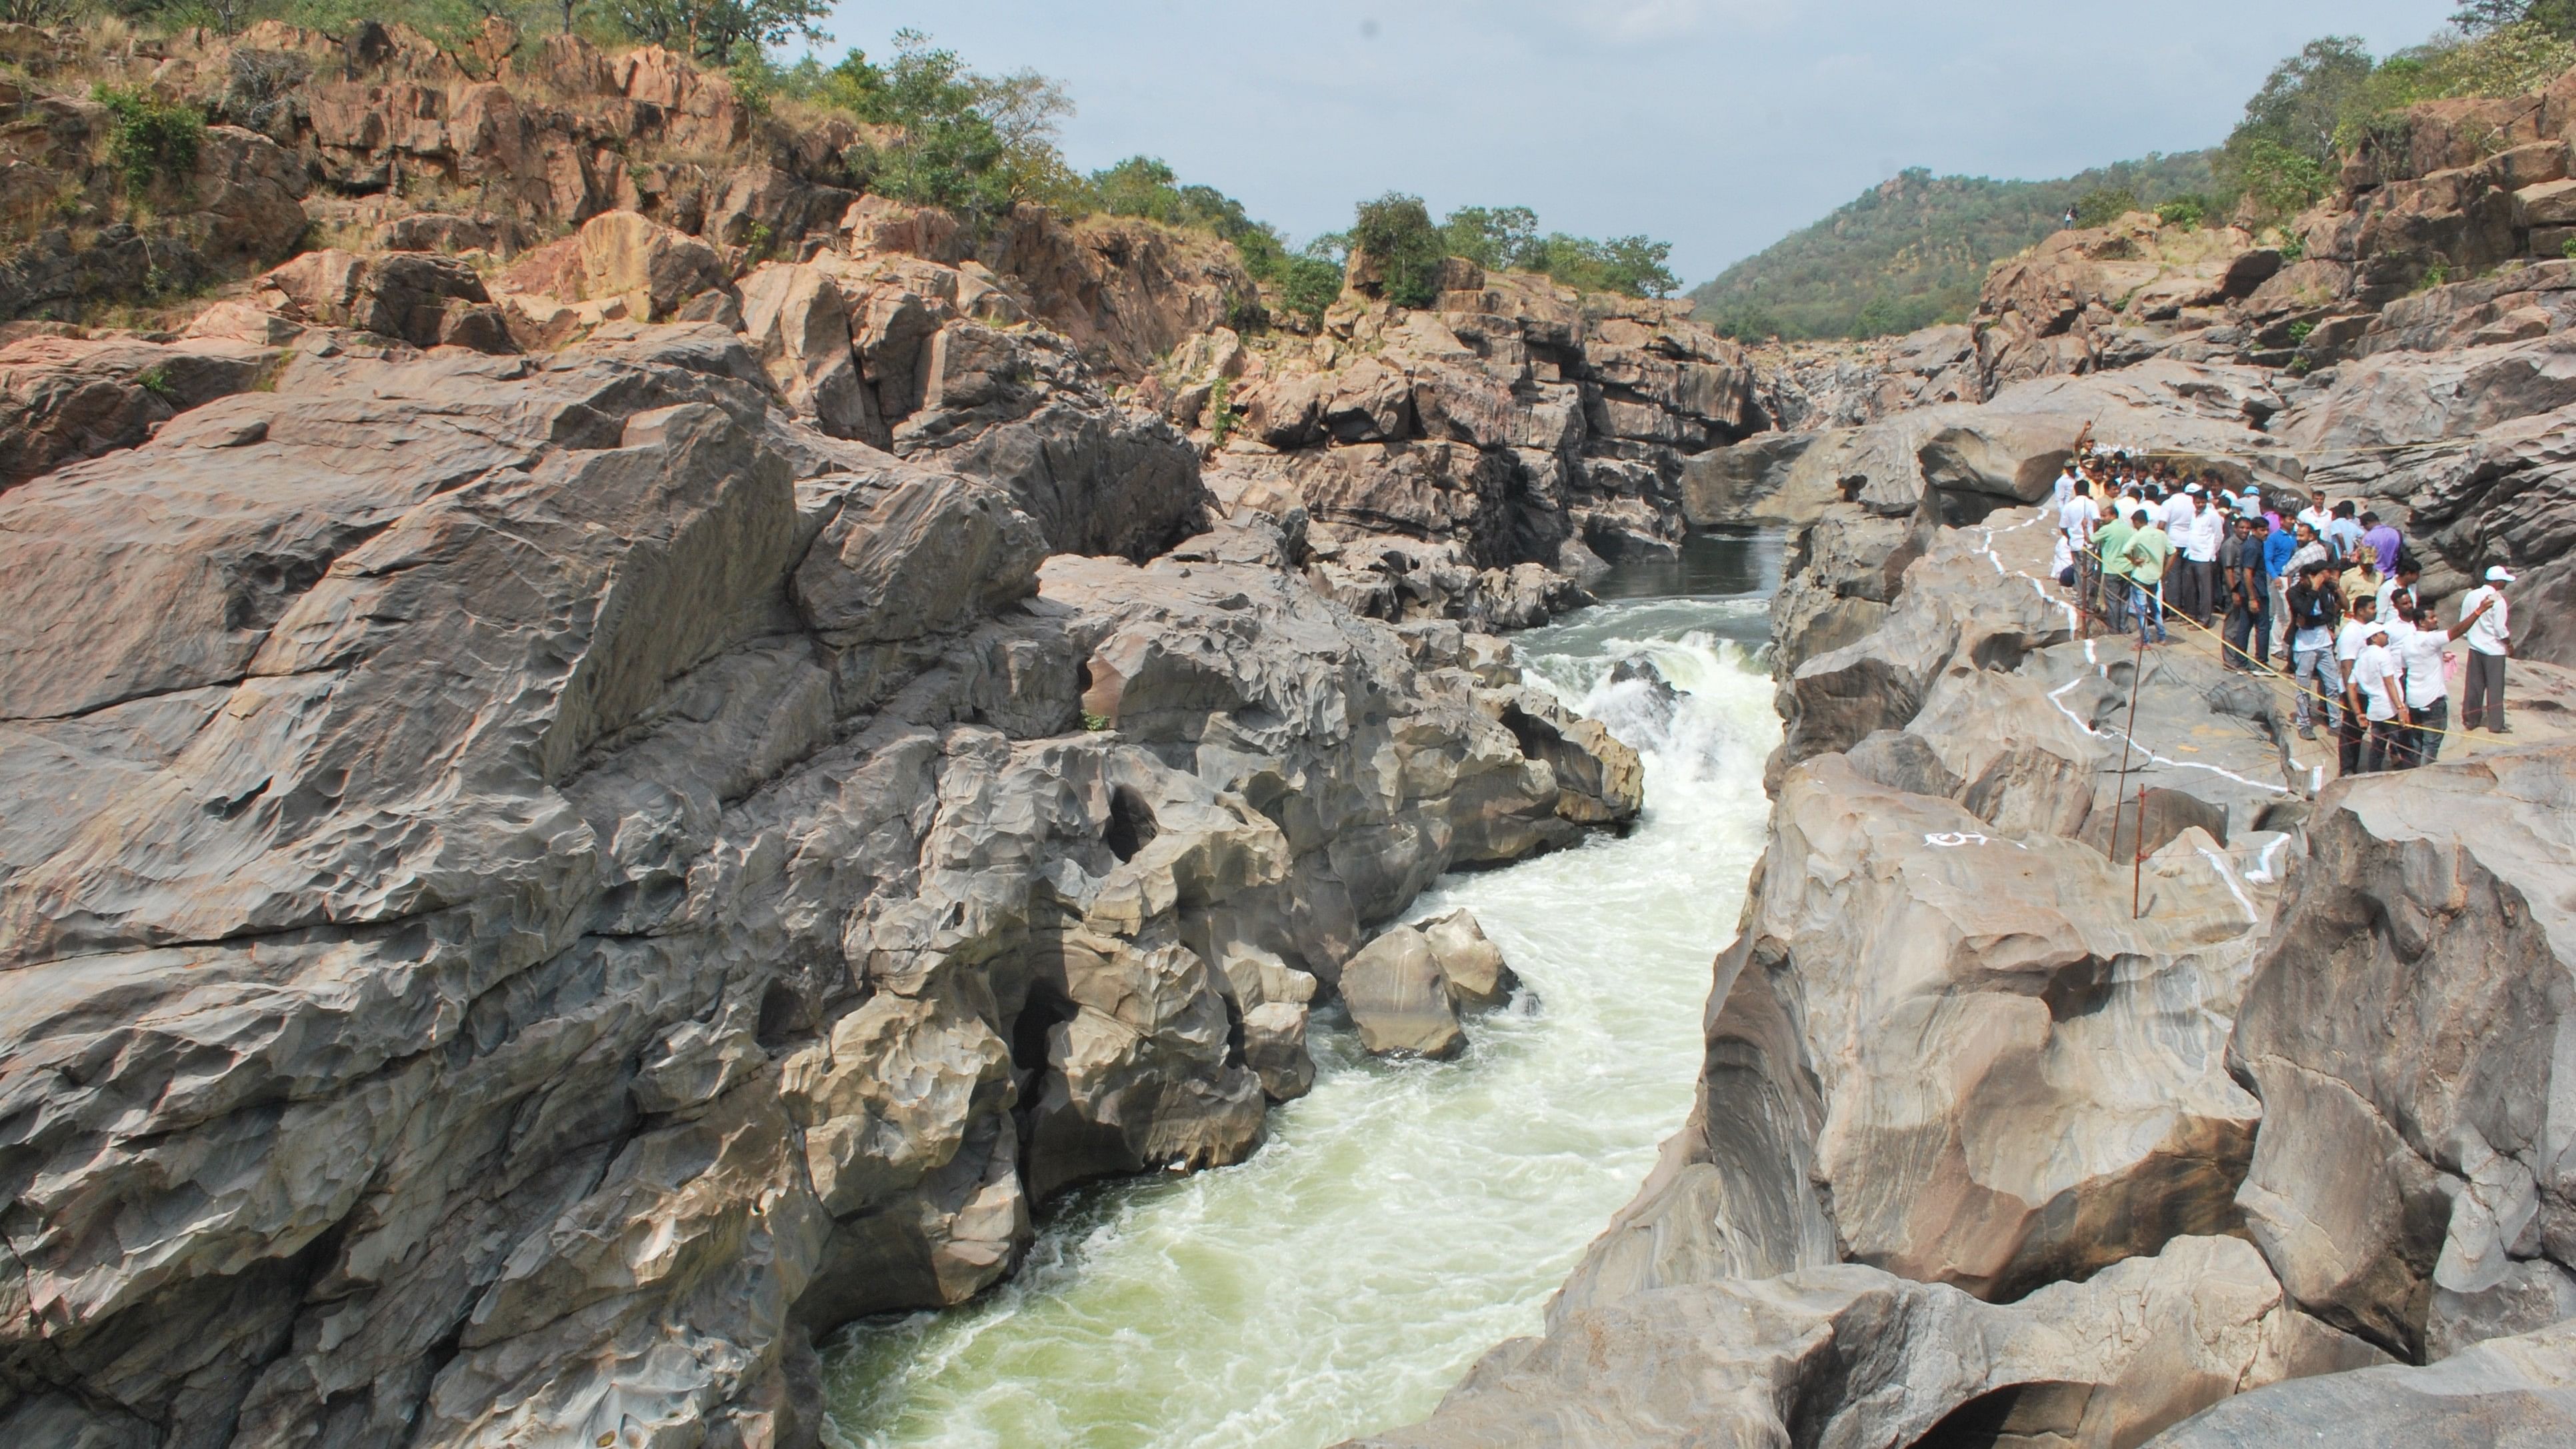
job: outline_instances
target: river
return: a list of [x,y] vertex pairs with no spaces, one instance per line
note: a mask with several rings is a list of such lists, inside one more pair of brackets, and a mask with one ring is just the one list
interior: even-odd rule
[[[1677,564],[1621,570],[1600,587],[1603,604],[1514,639],[1530,677],[1605,723],[1644,755],[1647,804],[1634,831],[1499,870],[1444,878],[1408,914],[1470,906],[1526,984],[1510,1007],[1470,1022],[1471,1047],[1451,1063],[1371,1061],[1339,1013],[1318,1013],[1311,1039],[1319,1073],[1311,1095],[1272,1111],[1268,1142],[1246,1163],[1184,1178],[1099,1184],[1057,1203],[1015,1279],[963,1308],[854,1325],[825,1348],[830,1443],[838,1449],[1211,1446],[1307,1449],[1423,1417],[1478,1355],[1502,1339],[1537,1330],[1543,1304],[1611,1214],[1628,1200],[1690,1105],[1712,958],[1732,935],[1767,813],[1760,775],[1779,734],[1770,681],[1756,660],[1781,553],[1776,537],[1696,537]],[[1678,710],[1658,710],[1645,684],[1608,681],[1615,663],[1641,653],[1681,692]]]

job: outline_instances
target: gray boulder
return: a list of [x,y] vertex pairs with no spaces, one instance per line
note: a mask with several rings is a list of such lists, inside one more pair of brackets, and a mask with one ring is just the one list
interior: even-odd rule
[[1467,1044],[1448,985],[1424,933],[1409,926],[1397,926],[1381,934],[1342,967],[1341,992],[1364,1048],[1373,1055],[1405,1055],[1441,1059],[1457,1055]]
[[2325,1437],[2356,1444],[2461,1444],[2496,1449],[2547,1449],[2576,1441],[2576,1321],[2515,1337],[2492,1340],[2430,1367],[2383,1366],[2271,1385],[2218,1404],[2147,1442],[2151,1449],[2263,1449]]

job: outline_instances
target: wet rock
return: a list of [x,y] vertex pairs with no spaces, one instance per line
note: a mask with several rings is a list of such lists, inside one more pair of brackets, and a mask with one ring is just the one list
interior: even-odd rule
[[[1794,974],[1807,1055],[1826,1104],[1812,1167],[1849,1258],[2000,1299],[2158,1247],[2166,1233],[2211,1232],[2233,1225],[2231,1194],[2251,1149],[2256,1107],[2223,1069],[2226,1021],[2250,971],[2252,927],[2235,883],[2194,851],[2195,833],[2148,865],[2154,909],[2128,921],[2129,876],[2092,853],[2047,849],[1986,833],[1994,827],[1954,805],[1872,787],[1835,756],[1793,770],[1779,793],[1772,850],[1747,919],[1753,955]],[[2097,1075],[2086,1064],[2112,1059],[2120,1069]],[[2048,1124],[2089,1123],[2061,1138]]]
[[1486,937],[1472,912],[1462,908],[1417,923],[1456,1007],[1462,1012],[1502,1006],[1519,987],[1519,979],[1506,962],[1500,949]]
[[1266,1095],[1274,1102],[1283,1102],[1307,1095],[1314,1081],[1314,1066],[1307,1047],[1309,1009],[1302,1003],[1274,1000],[1252,1008],[1243,1018],[1245,1063],[1257,1074]]
[[1373,1055],[1423,1056],[1438,1059],[1455,1056],[1467,1045],[1448,982],[1425,934],[1411,927],[1399,926],[1384,932],[1342,966],[1341,993],[1365,1049]]

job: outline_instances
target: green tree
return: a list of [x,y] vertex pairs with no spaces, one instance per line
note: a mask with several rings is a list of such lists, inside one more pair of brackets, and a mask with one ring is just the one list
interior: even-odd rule
[[1308,254],[1285,257],[1276,276],[1282,308],[1305,318],[1310,326],[1319,324],[1325,312],[1342,293],[1345,272],[1342,262],[1332,257]]
[[2326,166],[2337,158],[2336,137],[2350,107],[2377,67],[2359,36],[2329,36],[2310,42],[2298,54],[2279,63],[2246,106],[2244,116],[2226,145],[2230,153],[2260,141]]
[[2104,226],[2131,212],[2143,209],[2136,194],[2128,187],[2104,187],[2090,191],[2078,198],[2075,207],[2076,225],[2082,229]]
[[829,0],[597,0],[600,15],[620,32],[637,40],[675,48],[711,66],[724,66],[735,60],[740,45],[773,46],[784,44],[792,35],[815,41],[824,38],[818,24],[832,13]]
[[892,58],[882,66],[855,48],[828,70],[812,57],[775,74],[774,90],[801,101],[843,111],[860,120],[896,131],[891,141],[854,146],[844,159],[867,189],[895,199],[948,208],[980,229],[1021,200],[1062,198],[1079,190],[1054,144],[1055,128],[1072,106],[1059,84],[1031,71],[993,78],[973,72],[955,52],[934,46],[917,31],[896,33]]
[[1495,270],[1538,270],[1540,247],[1535,213],[1527,207],[1464,207],[1450,213],[1442,226],[1442,240],[1449,253]]
[[2222,173],[2243,198],[2251,202],[2259,220],[2283,220],[2316,203],[2331,189],[2334,181],[2324,166],[2310,157],[2259,137],[2239,143],[2231,141],[2222,162]]
[[2515,25],[2529,24],[2558,39],[2576,40],[2576,0],[2469,0],[2452,17],[2453,23],[2470,36],[2481,35]]
[[1385,298],[1403,307],[1428,307],[1437,300],[1437,269],[1447,253],[1440,232],[1433,226],[1421,198],[1393,192],[1357,206],[1349,246],[1375,264]]
[[2210,208],[2207,198],[2197,195],[2185,195],[2165,200],[2154,209],[2160,222],[2189,229],[2201,228],[2206,221]]

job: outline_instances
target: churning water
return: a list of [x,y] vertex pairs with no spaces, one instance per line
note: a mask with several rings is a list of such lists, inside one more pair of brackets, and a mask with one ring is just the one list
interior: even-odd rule
[[[1471,1047],[1451,1063],[1377,1062],[1361,1053],[1345,1018],[1319,1012],[1311,1039],[1319,1071],[1312,1095],[1272,1111],[1268,1142],[1245,1164],[1178,1179],[1103,1184],[1056,1203],[1017,1278],[964,1308],[859,1325],[826,1349],[831,1443],[875,1446],[1255,1446],[1308,1449],[1422,1417],[1484,1349],[1537,1328],[1546,1298],[1652,1165],[1657,1146],[1686,1115],[1701,1053],[1700,1023],[1713,957],[1731,936],[1767,814],[1760,773],[1779,732],[1768,679],[1755,662],[1779,555],[1772,539],[1697,540],[1680,567],[1612,579],[1605,604],[1515,640],[1529,673],[1644,753],[1646,810],[1633,833],[1495,871],[1445,878],[1411,914],[1470,906],[1526,983],[1514,1005],[1469,1023]],[[1608,679],[1621,659],[1649,657],[1681,697],[1660,703],[1648,684]]]

